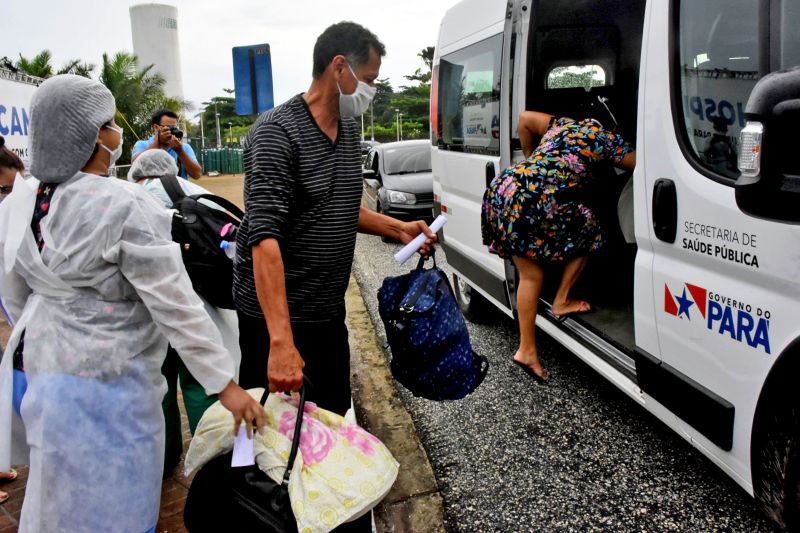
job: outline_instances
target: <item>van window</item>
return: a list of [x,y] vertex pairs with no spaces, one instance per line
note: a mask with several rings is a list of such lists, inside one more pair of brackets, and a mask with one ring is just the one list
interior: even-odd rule
[[493,155],[499,155],[499,120],[502,41],[502,35],[497,35],[442,57],[439,64],[438,103],[437,123],[440,134],[438,138],[438,146],[443,149]]
[[605,71],[600,65],[585,65],[581,66],[575,65],[573,66],[562,66],[554,68],[547,74],[546,89],[573,88],[580,87],[588,90],[593,87],[606,86],[606,76]]
[[765,45],[759,42],[759,25],[764,14],[759,11],[759,2],[748,0],[712,0],[701,2],[694,0],[681,0],[679,8],[678,40],[679,50],[678,75],[674,77],[679,82],[680,100],[676,104],[681,106],[682,125],[691,157],[724,181],[738,177],[737,161],[739,149],[739,135],[745,124],[744,112],[751,90],[768,66],[759,64],[760,50]]
[[780,59],[778,67],[781,69],[787,69],[800,65],[800,25],[797,20],[800,20],[800,2],[787,0],[782,2],[780,10]]

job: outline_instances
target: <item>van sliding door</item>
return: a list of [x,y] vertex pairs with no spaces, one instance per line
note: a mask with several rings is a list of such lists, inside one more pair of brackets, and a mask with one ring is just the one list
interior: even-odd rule
[[480,221],[482,199],[487,183],[500,171],[501,121],[501,88],[503,33],[485,36],[475,36],[475,42],[458,48],[451,52],[443,51],[438,67],[438,102],[436,142],[439,154],[434,159],[433,170],[441,187],[441,210],[449,218],[444,245],[450,265],[478,287],[499,305],[509,307],[505,284],[505,265],[500,258],[490,254],[482,243]]

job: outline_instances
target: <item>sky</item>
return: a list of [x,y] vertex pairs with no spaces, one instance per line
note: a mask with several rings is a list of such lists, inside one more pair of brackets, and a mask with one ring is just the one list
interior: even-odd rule
[[[381,77],[388,77],[395,88],[408,83],[403,77],[425,66],[417,54],[426,46],[435,46],[440,22],[446,10],[456,4],[457,0],[166,0],[162,2],[177,7],[184,96],[196,105],[195,113],[200,111],[201,103],[215,96],[224,96],[222,88],[233,88],[231,47],[265,43],[271,44],[274,94],[276,104],[306,90],[311,80],[313,46],[317,36],[329,25],[342,20],[352,20],[372,30],[388,49],[381,68]],[[100,65],[103,52],[133,51],[129,11],[131,5],[145,3],[139,0],[1,0],[3,15],[0,25],[0,53],[15,61],[19,56],[32,57],[43,49],[52,51],[54,67],[59,68],[70,59],[79,59]]]

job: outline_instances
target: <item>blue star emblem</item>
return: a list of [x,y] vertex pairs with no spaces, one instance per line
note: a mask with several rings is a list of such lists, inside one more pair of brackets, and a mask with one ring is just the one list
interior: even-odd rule
[[691,320],[689,312],[690,307],[695,303],[686,296],[686,288],[684,288],[682,296],[676,296],[675,299],[678,303],[679,307],[677,316],[680,317],[682,314],[686,314],[687,319]]

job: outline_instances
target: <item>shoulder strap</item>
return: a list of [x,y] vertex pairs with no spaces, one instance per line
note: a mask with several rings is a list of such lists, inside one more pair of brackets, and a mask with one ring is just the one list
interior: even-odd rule
[[239,207],[223,197],[211,194],[197,194],[189,197],[195,200],[206,199],[222,207],[240,220],[244,217],[244,213]]
[[161,176],[159,178],[173,205],[186,196],[181,187],[176,176],[172,175],[167,175]]

